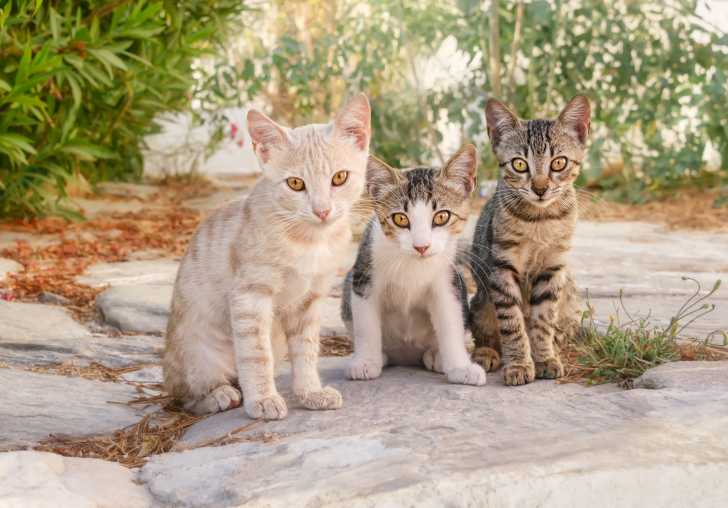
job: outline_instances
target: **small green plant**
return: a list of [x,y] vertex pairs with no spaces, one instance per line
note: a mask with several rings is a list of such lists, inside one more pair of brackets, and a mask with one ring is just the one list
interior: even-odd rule
[[[577,369],[592,383],[619,382],[623,383],[640,376],[648,369],[664,363],[681,359],[681,340],[691,340],[680,336],[689,325],[715,310],[715,305],[706,302],[720,288],[721,280],[716,281],[711,290],[703,294],[700,283],[695,279],[682,277],[696,284],[696,290],[682,305],[666,326],[653,323],[650,313],[644,317],[633,317],[625,306],[620,292],[620,307],[627,317],[627,322],[622,322],[618,314],[611,318],[606,328],[595,321],[593,308],[587,300],[588,309],[584,312],[582,322],[582,335],[573,346],[576,354]],[[714,336],[719,334],[723,336],[723,345],[728,345],[728,336],[724,330],[711,333],[699,343],[708,348]]]

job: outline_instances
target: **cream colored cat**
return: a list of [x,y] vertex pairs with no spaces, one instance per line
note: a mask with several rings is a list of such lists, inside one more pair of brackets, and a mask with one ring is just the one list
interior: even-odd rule
[[274,348],[280,354],[286,346],[292,366],[294,396],[300,404],[309,409],[335,409],[342,406],[341,393],[330,387],[322,387],[317,370],[319,343],[319,303],[329,292],[342,255],[351,238],[349,221],[350,209],[363,192],[370,138],[370,105],[363,93],[354,97],[330,124],[285,128],[253,109],[248,114],[248,128],[263,175],[248,197],[232,203],[215,212],[197,230],[182,261],[175,286],[164,357],[165,384],[168,392],[188,410],[197,414],[212,413],[239,406],[242,398],[246,413],[252,418],[279,419],[287,415],[287,404],[279,394],[274,381]]

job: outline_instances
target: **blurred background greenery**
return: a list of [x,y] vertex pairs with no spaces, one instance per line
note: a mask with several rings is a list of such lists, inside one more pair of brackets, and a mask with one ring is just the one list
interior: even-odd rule
[[218,0],[77,1],[7,0],[0,11],[0,215],[34,215],[64,212],[59,204],[70,179],[80,176],[89,181],[141,178],[143,139],[158,128],[153,119],[165,111],[192,111],[200,121],[216,122],[219,141],[224,129],[223,108],[256,104],[287,125],[327,120],[348,94],[361,89],[369,95],[373,105],[374,152],[393,164],[439,163],[467,139],[481,148],[483,173],[493,177],[495,168],[485,133],[483,105],[491,95],[509,102],[524,117],[552,116],[575,94],[587,94],[593,102],[592,136],[589,159],[582,183],[620,199],[642,201],[683,185],[718,187],[728,174],[728,50],[727,19],[717,19],[712,10],[718,2],[687,0],[646,1],[632,0],[497,0],[481,2],[472,0],[330,0],[262,1]]

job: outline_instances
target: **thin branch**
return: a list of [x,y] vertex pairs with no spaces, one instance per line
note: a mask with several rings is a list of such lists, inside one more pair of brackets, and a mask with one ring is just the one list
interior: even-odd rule
[[515,74],[517,59],[517,53],[520,45],[522,33],[522,23],[524,11],[524,5],[523,1],[518,1],[516,8],[514,32],[511,47],[508,75],[508,94],[511,99],[514,99],[515,89]]
[[492,86],[492,92],[494,96],[501,98],[501,83],[500,74],[501,70],[500,53],[499,13],[499,0],[492,0],[490,10],[490,49],[489,53],[490,69],[490,79]]

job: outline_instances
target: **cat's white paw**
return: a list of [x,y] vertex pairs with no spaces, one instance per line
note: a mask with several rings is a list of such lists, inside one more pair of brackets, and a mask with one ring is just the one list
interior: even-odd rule
[[330,410],[342,408],[343,400],[341,393],[328,385],[319,391],[309,392],[298,397],[301,403],[305,408],[313,410]]
[[449,370],[446,374],[448,382],[458,384],[481,386],[486,384],[486,374],[484,369],[480,366],[472,362],[470,365],[466,367]]
[[435,372],[440,373],[444,373],[441,360],[441,357],[438,350],[434,349],[428,349],[424,354],[422,359],[426,369]]
[[349,364],[347,370],[347,378],[354,380],[368,380],[378,378],[381,374],[384,362],[375,360],[360,358],[353,358]]
[[223,385],[216,388],[202,399],[185,405],[185,409],[194,414],[211,414],[239,407],[240,406],[242,397],[240,391],[230,385]]
[[287,415],[287,406],[285,400],[278,394],[274,394],[267,397],[251,400],[244,400],[244,408],[249,417],[256,419],[273,420],[284,419]]

